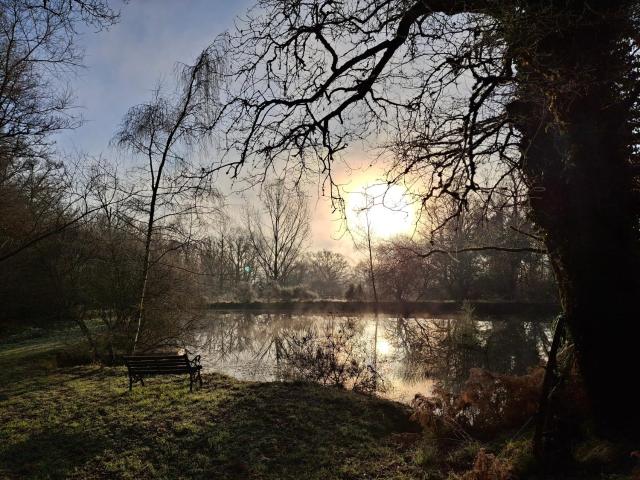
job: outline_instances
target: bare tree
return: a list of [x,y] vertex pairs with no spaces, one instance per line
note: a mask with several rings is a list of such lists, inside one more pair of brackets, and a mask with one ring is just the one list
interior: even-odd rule
[[373,208],[376,206],[376,199],[370,192],[367,187],[360,195],[363,197],[363,204],[358,210],[354,212],[358,219],[356,224],[350,228],[355,247],[360,250],[364,250],[367,256],[368,279],[372,292],[376,310],[377,310],[379,300],[376,282],[375,264],[374,260],[375,242],[375,237],[376,233],[373,229],[371,216]]
[[308,273],[310,286],[313,290],[326,297],[340,297],[344,293],[346,280],[349,270],[349,264],[346,259],[342,254],[328,250],[321,250],[308,255],[307,260],[309,267]]
[[[66,299],[72,308],[70,317],[77,322],[96,354],[102,359],[105,347],[108,360],[113,361],[116,355],[130,351],[132,334],[137,332],[137,304],[139,297],[140,260],[143,256],[145,232],[140,226],[139,197],[148,190],[132,181],[130,171],[119,172],[117,168],[105,162],[100,162],[92,167],[91,175],[97,179],[92,182],[90,204],[97,208],[96,214],[75,229],[67,229],[57,237],[64,243],[55,266],[60,298]],[[138,340],[139,348],[150,349],[166,346],[174,346],[192,332],[193,322],[197,321],[197,312],[202,303],[200,277],[195,274],[198,259],[193,246],[194,237],[179,231],[181,216],[173,216],[171,222],[162,221],[162,230],[154,235],[153,256],[148,278],[145,299],[145,312],[149,319]],[[101,328],[92,331],[83,320],[90,318],[98,321]]]
[[304,244],[307,240],[310,230],[309,214],[307,198],[298,190],[289,190],[282,179],[265,186],[260,196],[260,208],[252,210],[247,213],[246,226],[257,259],[267,279],[279,284],[285,280],[301,255]]
[[231,278],[234,286],[236,289],[243,283],[250,283],[255,277],[256,273],[253,266],[254,265],[255,253],[251,243],[251,239],[245,229],[236,228],[230,233],[228,244],[227,258],[229,262]]
[[417,300],[425,294],[426,288],[434,283],[434,279],[431,275],[432,271],[426,268],[426,261],[416,257],[411,248],[413,243],[410,239],[402,237],[396,237],[377,246],[376,251],[376,263],[374,267],[376,271],[376,277],[379,287],[381,296],[393,299],[398,302]]
[[[209,287],[220,299],[230,294],[235,295],[239,290],[247,290],[248,286],[255,278],[257,272],[254,268],[255,260],[255,253],[249,236],[244,228],[236,228],[225,229],[204,241],[200,250],[200,258],[202,269],[209,277]],[[229,218],[225,217],[224,222],[230,222]]]
[[29,168],[34,162],[50,160],[53,143],[51,134],[76,126],[79,119],[74,117],[71,111],[73,96],[60,77],[81,65],[82,51],[75,44],[76,30],[80,24],[88,24],[100,28],[108,27],[117,21],[118,14],[112,10],[104,0],[55,0],[51,1],[23,0],[1,0],[0,5],[0,149],[3,160],[11,165],[10,170],[1,172],[0,182],[5,181],[24,167]]
[[137,315],[137,326],[132,345],[132,352],[136,348],[144,318],[146,294],[150,268],[163,254],[152,257],[152,241],[157,231],[157,225],[163,221],[196,212],[196,203],[184,204],[188,198],[192,203],[213,190],[200,182],[194,182],[190,174],[192,166],[188,161],[189,149],[208,138],[219,111],[215,107],[222,62],[217,48],[213,46],[201,54],[193,65],[185,65],[180,68],[176,93],[165,98],[158,89],[150,102],[133,107],[129,110],[115,139],[119,146],[145,158],[148,190],[141,198],[141,211],[145,214],[144,239],[144,252],[142,260]]
[[[23,217],[24,228],[9,231],[0,244],[0,262],[4,262],[40,241],[76,224],[92,213],[85,208],[83,195],[72,195],[69,175],[56,155],[53,135],[63,130],[77,127],[82,120],[73,114],[73,95],[65,82],[69,74],[82,64],[82,50],[75,44],[78,26],[87,24],[99,29],[108,27],[117,21],[119,15],[103,0],[0,0],[0,205],[4,207],[3,215],[17,216],[21,214],[16,202],[19,197],[36,200],[28,203],[30,218]],[[51,192],[54,184],[59,193],[45,202],[42,193],[46,190]]]

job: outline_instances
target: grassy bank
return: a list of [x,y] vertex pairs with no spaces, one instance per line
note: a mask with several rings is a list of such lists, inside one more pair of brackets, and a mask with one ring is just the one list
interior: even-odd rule
[[128,393],[124,369],[93,366],[58,368],[56,357],[61,345],[68,345],[73,337],[56,336],[21,341],[0,345],[0,478],[203,478],[232,479],[249,478],[272,479],[390,478],[397,479],[422,478],[415,461],[415,425],[409,422],[406,409],[398,404],[310,384],[248,383],[217,375],[205,376],[205,387],[190,394],[184,378],[156,378]]
[[189,394],[187,378],[155,378],[129,392],[125,371],[122,367],[66,366],[83,359],[79,332],[73,329],[53,331],[30,330],[0,342],[0,479],[110,478],[143,479],[213,478],[218,479],[391,479],[468,480],[543,479],[636,480],[629,453],[635,446],[615,445],[586,436],[572,440],[572,460],[562,466],[562,474],[551,473],[532,459],[529,431],[504,431],[491,441],[480,442],[470,437],[454,440],[453,435],[435,435],[430,427],[421,432],[409,419],[408,409],[403,405],[350,392],[306,383],[258,383],[238,381],[222,375],[206,375],[204,387]]

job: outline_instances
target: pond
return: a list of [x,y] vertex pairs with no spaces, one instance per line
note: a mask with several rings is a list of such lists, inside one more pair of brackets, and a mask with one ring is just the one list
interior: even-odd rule
[[408,404],[418,394],[428,395],[438,383],[454,392],[465,381],[471,368],[478,367],[500,373],[521,374],[544,361],[550,341],[551,317],[543,315],[531,318],[505,317],[479,318],[469,312],[443,318],[431,318],[425,315],[408,318],[385,315],[336,316],[329,314],[287,314],[244,312],[209,312],[189,352],[201,353],[204,372],[220,372],[243,380],[264,381],[304,379],[354,388]]

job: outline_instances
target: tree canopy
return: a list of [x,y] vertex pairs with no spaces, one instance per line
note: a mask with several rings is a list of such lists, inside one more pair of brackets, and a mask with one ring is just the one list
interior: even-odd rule
[[[621,408],[609,395],[632,375],[634,342],[640,327],[628,319],[638,317],[635,298],[640,290],[637,275],[639,262],[636,138],[638,90],[638,2],[629,1],[496,1],[316,0],[262,0],[227,38],[229,63],[222,121],[226,150],[235,154],[233,174],[244,166],[259,167],[264,173],[273,167],[295,179],[320,174],[327,193],[339,206],[343,205],[335,172],[337,161],[348,156],[349,148],[365,145],[381,158],[388,184],[404,183],[425,211],[444,198],[456,207],[433,228],[434,233],[460,214],[474,197],[487,204],[517,202],[527,209],[555,270],[562,306],[601,428],[611,431],[640,432],[640,414],[631,422],[619,411],[633,411],[630,403]],[[601,318],[610,318],[609,327],[602,329]]]

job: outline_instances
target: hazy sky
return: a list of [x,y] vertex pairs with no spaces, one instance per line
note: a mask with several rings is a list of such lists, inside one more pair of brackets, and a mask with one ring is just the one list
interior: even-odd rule
[[148,100],[152,91],[163,79],[170,80],[177,62],[189,63],[220,33],[231,28],[235,17],[245,12],[253,0],[132,0],[128,4],[114,3],[122,9],[121,21],[107,31],[100,32],[84,31],[80,39],[85,49],[85,67],[73,82],[78,104],[86,120],[86,124],[78,130],[65,133],[59,141],[65,149],[76,149],[93,154],[104,152],[120,121],[129,107]]
[[[234,18],[245,13],[253,4],[253,0],[133,0],[126,4],[115,4],[122,12],[121,21],[106,32],[84,31],[80,39],[85,49],[85,67],[72,82],[78,105],[86,121],[82,128],[61,134],[58,145],[67,152],[78,152],[114,158],[121,154],[109,148],[109,143],[128,108],[148,100],[153,90],[163,79],[170,83],[177,62],[189,63],[219,34],[234,27]],[[318,198],[314,190],[311,201],[313,216],[311,249],[327,248],[343,252],[351,257],[355,255],[349,237],[336,241],[337,222],[332,215],[328,199]],[[356,184],[362,178],[355,178]]]

